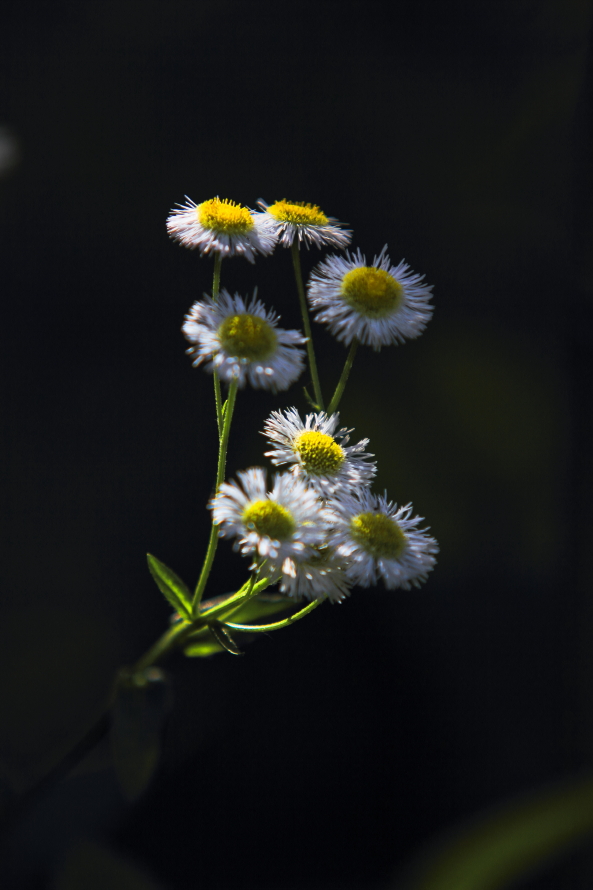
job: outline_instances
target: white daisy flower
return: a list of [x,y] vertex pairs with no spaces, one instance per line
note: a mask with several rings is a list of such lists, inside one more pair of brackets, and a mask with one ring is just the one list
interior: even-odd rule
[[195,303],[186,317],[182,329],[186,338],[194,344],[187,352],[193,356],[193,364],[197,366],[204,362],[208,372],[216,371],[220,378],[229,382],[236,379],[240,388],[248,382],[251,386],[276,391],[287,389],[301,374],[304,364],[304,351],[295,347],[307,341],[299,331],[277,328],[278,314],[266,309],[263,303],[254,297],[249,301],[245,301],[237,294],[233,297],[223,288],[216,302],[209,298]]
[[402,342],[407,338],[415,338],[421,334],[432,316],[433,308],[429,303],[432,287],[424,284],[424,277],[414,273],[404,261],[395,266],[390,263],[386,244],[369,267],[360,250],[343,256],[329,256],[312,271],[308,287],[308,298],[312,308],[319,311],[315,321],[327,323],[331,332],[342,342],[348,345],[355,339],[378,350],[383,346]]
[[352,232],[342,229],[343,224],[336,219],[325,215],[318,206],[301,202],[289,202],[285,200],[277,201],[270,205],[260,199],[257,203],[271,223],[277,238],[284,247],[290,247],[295,239],[305,244],[308,248],[311,243],[317,247],[330,246],[337,248],[343,248],[351,242]]
[[220,253],[222,257],[243,256],[253,264],[256,253],[267,255],[273,251],[277,240],[275,227],[267,214],[252,211],[248,208],[227,199],[214,198],[197,205],[186,196],[187,203],[172,210],[167,220],[167,229],[170,236],[185,246],[191,248],[198,248],[201,254]]
[[436,540],[428,535],[426,530],[417,528],[423,517],[411,517],[412,505],[399,507],[384,496],[373,495],[368,489],[361,489],[355,494],[342,493],[328,504],[326,514],[331,527],[328,542],[347,563],[346,573],[353,583],[366,587],[375,585],[380,577],[388,589],[401,588],[408,590],[412,585],[418,587],[435,565],[438,546]]
[[320,504],[314,491],[289,473],[276,474],[271,493],[266,490],[266,472],[259,467],[238,473],[240,482],[223,483],[209,505],[213,512],[213,523],[221,527],[220,535],[238,538],[235,547],[245,554],[254,554],[267,561],[265,571],[275,573],[284,571],[284,565],[291,575],[295,564],[311,556],[314,546],[322,543],[326,534],[325,519],[320,510]]
[[311,600],[316,599],[328,599],[332,602],[342,602],[349,593],[353,583],[348,577],[345,571],[345,561],[337,556],[334,550],[327,546],[315,547],[309,557],[297,563],[287,559],[284,564],[284,573],[281,580],[280,587],[281,592],[297,599],[304,598]]
[[335,413],[329,416],[324,412],[306,415],[304,424],[296,408],[291,408],[283,412],[273,411],[265,423],[263,433],[276,448],[266,454],[275,465],[292,464],[292,473],[304,479],[323,497],[328,497],[339,489],[345,487],[350,490],[369,485],[376,473],[376,464],[368,459],[374,456],[364,451],[370,440],[364,439],[354,445],[348,446],[350,430],[343,428],[338,430],[339,414]]

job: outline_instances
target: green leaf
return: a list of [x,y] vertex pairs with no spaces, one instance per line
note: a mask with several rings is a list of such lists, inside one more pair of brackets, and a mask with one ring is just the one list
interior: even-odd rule
[[468,825],[453,831],[448,830],[444,838],[439,837],[428,847],[422,850],[409,869],[406,877],[392,886],[408,890],[494,890],[516,885],[517,881],[566,852],[593,834],[593,779],[583,777],[550,789],[542,790],[473,817]]
[[184,654],[188,657],[209,657],[217,653],[224,651],[224,649],[209,632],[206,627],[206,633],[202,635],[198,634],[187,644],[183,650]]
[[153,667],[133,673],[126,669],[120,671],[117,682],[116,695],[112,711],[112,724],[110,734],[111,747],[116,774],[124,795],[131,801],[137,799],[147,787],[157,766],[160,755],[161,735],[165,717],[169,707],[169,697],[165,674],[158,668]]
[[147,554],[148,567],[159,589],[173,608],[191,621],[191,605],[192,597],[191,593],[183,581],[173,571],[151,554]]
[[317,403],[311,396],[308,391],[306,387],[303,387],[303,392],[306,399],[309,404],[313,408],[317,411],[320,411],[320,407]]
[[231,654],[239,656],[244,654],[239,648],[233,639],[228,629],[224,627],[217,622],[212,623],[214,624],[209,625],[209,629],[212,635],[221,647]]
[[[206,625],[190,635],[183,649],[185,655],[189,657],[208,657],[214,654],[229,650],[233,654],[243,654],[238,648],[230,636],[229,631],[220,627],[219,622],[213,622],[212,625]],[[255,635],[242,635],[242,642],[250,642]]]
[[[296,602],[278,594],[260,594],[233,612],[233,621],[240,623],[251,623],[259,619],[263,619],[294,608]],[[191,634],[188,638],[183,650],[186,657],[209,657],[226,649],[212,634],[209,627],[205,626]],[[224,594],[202,602],[201,610],[205,613],[225,602],[234,594]],[[255,639],[258,635],[254,634],[242,633],[240,638],[242,645]]]
[[235,655],[242,655],[244,654],[235,643],[229,631],[217,622],[213,622],[213,624],[205,627],[191,636],[183,651],[186,656],[191,657],[208,657],[218,652],[225,651]]

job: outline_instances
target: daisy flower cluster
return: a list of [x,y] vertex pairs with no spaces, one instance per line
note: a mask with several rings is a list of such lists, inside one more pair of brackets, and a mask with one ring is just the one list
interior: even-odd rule
[[[214,392],[212,419],[218,432],[218,457],[208,506],[211,518],[208,541],[195,587],[191,589],[173,569],[152,554],[147,554],[149,572],[173,613],[165,631],[135,663],[118,674],[116,707],[112,745],[116,767],[126,796],[137,796],[146,786],[157,760],[130,774],[129,739],[117,714],[130,711],[131,694],[146,697],[147,683],[162,682],[161,662],[177,649],[190,658],[207,657],[224,650],[234,655],[243,654],[233,635],[245,641],[292,625],[326,602],[343,603],[356,586],[366,588],[380,583],[389,590],[418,588],[435,566],[438,545],[410,504],[402,506],[371,490],[378,469],[368,441],[341,424],[338,410],[359,345],[378,350],[420,336],[432,317],[431,288],[404,260],[392,264],[386,245],[368,262],[360,250],[349,251],[353,231],[313,203],[287,200],[257,201],[258,210],[217,195],[197,203],[188,198],[170,212],[166,224],[170,239],[213,261],[212,288],[193,303],[181,325],[192,364],[210,374]],[[232,427],[236,403],[250,387],[264,396],[288,390],[306,371],[309,375],[302,393],[310,408],[307,414],[295,407],[269,411],[261,432],[267,440],[265,455],[274,467],[271,480],[263,467],[250,467],[227,481],[227,453],[236,435]],[[291,256],[302,330],[280,327],[280,315],[255,292],[248,297],[221,287],[223,261],[243,259],[251,263],[270,256],[277,247],[287,249]],[[211,576],[219,541],[225,537],[249,560],[247,581],[231,593],[210,595]],[[310,315],[349,350],[330,399],[318,372]],[[301,271],[301,247],[332,251],[313,268],[306,286]]]
[[265,469],[254,468],[239,474],[239,482],[223,483],[210,504],[214,524],[220,527],[222,536],[236,538],[236,549],[254,558],[253,569],[265,561],[265,572],[278,579],[281,592],[295,598],[343,600],[355,583],[366,588],[382,580],[387,588],[419,586],[435,564],[438,547],[435,540],[419,527],[422,518],[411,516],[411,505],[399,508],[384,496],[375,496],[369,489],[377,468],[366,449],[368,438],[349,446],[351,430],[339,428],[339,414],[311,413],[303,421],[295,407],[282,412],[274,411],[264,424],[263,433],[273,447],[266,454],[276,466],[287,466],[289,470],[275,475],[271,490],[267,490]]
[[[219,471],[210,507],[212,518],[211,542],[194,599],[194,614],[208,576],[218,536],[233,539],[235,548],[250,559],[253,577],[267,577],[285,595],[300,600],[342,602],[355,585],[369,587],[381,581],[387,589],[418,587],[435,565],[438,546],[410,505],[402,506],[371,490],[377,469],[366,438],[352,439],[353,430],[341,426],[337,409],[359,344],[376,350],[420,336],[432,316],[432,287],[403,260],[393,264],[386,244],[369,263],[360,250],[348,251],[353,232],[313,203],[257,200],[258,210],[216,196],[197,204],[189,199],[172,211],[167,221],[169,236],[183,245],[215,258],[212,293],[195,302],[186,316],[182,328],[193,363],[214,376],[219,432]],[[296,407],[271,411],[262,428],[270,449],[265,454],[277,470],[269,484],[266,470],[258,466],[238,473],[236,481],[225,481],[224,470],[229,432],[236,391],[247,386],[277,392],[290,388],[308,365],[313,387],[312,412],[302,415]],[[241,256],[253,264],[257,255],[268,256],[278,246],[291,249],[304,332],[279,327],[280,317],[256,295],[247,298],[220,288],[221,260]],[[351,348],[340,379],[326,410],[316,366],[309,312],[341,343]],[[314,267],[305,290],[300,268],[300,246],[337,250]],[[228,386],[229,397],[223,405],[220,386]]]
[[[391,262],[386,244],[369,264],[360,250],[327,257],[312,271],[306,296],[318,322],[326,324],[333,335],[347,346],[355,341],[379,350],[384,346],[401,343],[406,339],[418,337],[424,330],[432,315],[432,287],[403,260],[395,265]],[[338,220],[325,214],[316,204],[281,200],[270,204],[258,199],[259,212],[226,199],[216,197],[196,205],[190,198],[172,211],[167,221],[167,229],[172,238],[202,254],[214,253],[222,257],[241,256],[254,263],[256,254],[269,255],[277,244],[286,247],[310,246],[343,249],[349,245],[352,235]]]

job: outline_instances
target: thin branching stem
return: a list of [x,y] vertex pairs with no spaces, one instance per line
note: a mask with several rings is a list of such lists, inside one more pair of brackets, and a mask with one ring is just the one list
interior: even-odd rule
[[324,410],[324,405],[316,363],[310,323],[301,270],[299,246],[297,238],[292,241],[291,250],[294,270],[302,318],[305,336],[307,337],[307,350],[310,370],[314,391],[315,400],[317,404],[318,410]]
[[132,669],[133,674],[142,671],[154,665],[158,662],[162,660],[175,649],[179,647],[185,638],[191,633],[194,628],[190,623],[183,621],[175,624],[168,629],[144,654],[135,664]]
[[304,617],[320,605],[323,600],[314,600],[298,612],[287,618],[281,621],[265,625],[246,625],[233,623],[226,621],[223,622],[224,626],[236,630],[247,632],[266,632],[283,628],[292,624]]
[[[215,399],[218,434],[220,439],[223,429],[222,402],[220,380],[217,371],[213,370],[213,375]],[[216,303],[218,299],[220,288],[220,281],[222,258],[222,253],[215,253],[212,294],[212,300]]]
[[339,404],[351,370],[359,341],[355,338],[354,338],[351,345],[341,376],[327,411],[329,415],[333,414],[337,409]]
[[[225,474],[228,443],[238,383],[236,379],[230,383],[228,398],[225,406],[222,432],[220,436],[218,462],[216,481],[216,493],[224,480]],[[199,612],[199,605],[207,582],[214,558],[218,541],[218,529],[213,522],[206,555],[202,569],[195,591],[192,603],[192,613],[197,619]]]

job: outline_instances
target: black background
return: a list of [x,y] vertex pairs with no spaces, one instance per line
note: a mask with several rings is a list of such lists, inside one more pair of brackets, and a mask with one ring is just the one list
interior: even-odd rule
[[[3,506],[0,648],[2,800],[8,808],[64,755],[96,718],[118,665],[133,662],[164,629],[170,612],[146,571],[145,552],[153,552],[193,585],[206,541],[216,444],[210,379],[191,366],[179,328],[186,310],[210,286],[212,263],[168,240],[164,220],[186,193],[198,203],[217,194],[254,206],[257,198],[312,201],[354,229],[353,245],[372,256],[387,242],[394,262],[403,257],[434,286],[435,316],[422,338],[377,354],[361,349],[341,409],[342,421],[370,440],[379,465],[377,488],[425,516],[442,548],[437,568],[421,591],[357,590],[343,606],[325,606],[293,628],[259,639],[241,659],[222,654],[205,661],[173,659],[169,666],[174,696],[161,767],[148,793],[133,806],[124,802],[102,746],[67,780],[36,798],[7,831],[4,872],[14,887],[365,888],[387,886],[441,830],[509,798],[587,769],[591,761],[593,677],[591,408],[591,71],[587,52],[592,4],[582,1],[332,3],[125,2],[9,5],[1,38],[4,137],[18,145],[0,180],[3,342],[0,346]],[[253,290],[281,313],[285,327],[300,326],[289,252],[278,248],[271,259],[223,263],[223,285],[245,294]],[[240,395],[229,454],[228,473],[263,462],[262,422],[273,407],[305,404],[299,385],[277,397],[249,390]],[[530,888],[590,888],[593,869],[582,852],[528,881]],[[314,330],[326,392],[335,384],[345,350],[318,326]],[[221,544],[209,595],[243,583],[245,563]],[[305,275],[322,256],[313,249],[303,256]]]

